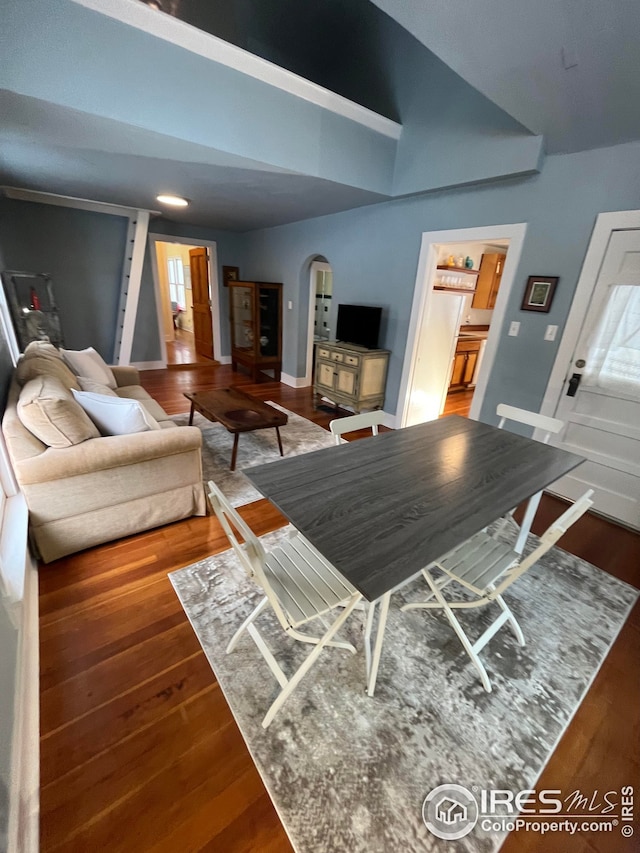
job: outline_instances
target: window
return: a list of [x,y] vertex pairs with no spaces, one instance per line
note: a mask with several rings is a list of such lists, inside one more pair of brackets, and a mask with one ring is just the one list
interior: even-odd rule
[[185,281],[183,261],[180,257],[167,258],[170,297],[170,301],[184,310],[187,306],[185,290]]
[[585,385],[594,385],[603,389],[640,399],[640,286],[628,285],[612,285],[607,296],[607,302],[589,343],[586,369],[583,378]]

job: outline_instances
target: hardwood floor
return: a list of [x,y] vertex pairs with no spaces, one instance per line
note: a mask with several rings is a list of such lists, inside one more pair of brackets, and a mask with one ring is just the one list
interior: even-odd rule
[[194,334],[184,329],[179,328],[175,330],[175,339],[172,341],[166,341],[167,359],[168,368],[182,368],[186,366],[211,364],[213,360],[203,357],[196,352]]
[[[292,849],[241,737],[214,676],[168,580],[166,573],[227,548],[227,543],[214,517],[194,518],[64,558],[40,569],[41,691],[41,839],[43,851],[100,851],[138,853],[149,851],[198,851],[286,853]],[[637,747],[640,730],[639,664],[640,608],[637,604],[539,781],[538,787],[608,791],[640,779]],[[270,380],[257,385],[225,366],[208,365],[179,370],[143,372],[142,382],[170,414],[188,410],[183,391],[237,384],[261,399],[275,401],[326,427],[336,413],[314,409],[309,389],[293,389]],[[590,515],[574,526],[561,545],[617,576],[639,585],[640,536]],[[636,841],[602,834],[529,836],[519,833],[508,838],[504,851],[632,851]],[[265,500],[242,507],[242,514],[259,535],[278,527],[285,519]],[[535,526],[544,529],[561,503],[545,496]]]

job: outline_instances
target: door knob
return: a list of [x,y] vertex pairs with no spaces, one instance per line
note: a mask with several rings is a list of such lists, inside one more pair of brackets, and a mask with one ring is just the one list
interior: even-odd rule
[[581,380],[582,374],[578,373],[574,373],[568,383],[567,396],[574,397],[577,391]]

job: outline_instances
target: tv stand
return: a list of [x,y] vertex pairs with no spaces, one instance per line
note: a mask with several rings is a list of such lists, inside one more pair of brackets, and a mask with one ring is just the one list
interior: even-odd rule
[[383,407],[389,356],[390,352],[386,350],[370,349],[357,345],[340,342],[323,342],[316,342],[315,359],[315,376],[313,388],[314,394],[329,399],[336,404],[346,405],[359,412],[365,409],[379,409]]

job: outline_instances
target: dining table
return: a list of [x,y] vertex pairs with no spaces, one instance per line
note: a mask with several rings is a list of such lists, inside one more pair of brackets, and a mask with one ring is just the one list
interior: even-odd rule
[[[530,498],[535,507],[543,490],[585,461],[581,456],[487,424],[453,415],[413,426],[382,432],[378,435],[244,469],[243,473],[283,514],[294,527],[371,603],[365,636],[367,693],[374,694],[391,594],[440,557]],[[525,513],[518,538],[519,550],[523,546],[533,519]],[[376,604],[380,604],[374,651],[370,648],[371,620]]]

